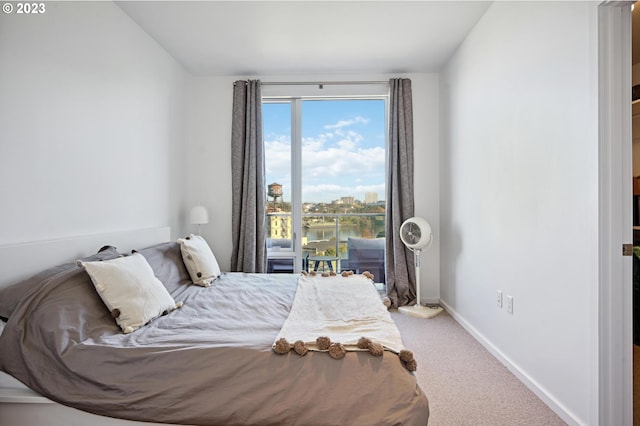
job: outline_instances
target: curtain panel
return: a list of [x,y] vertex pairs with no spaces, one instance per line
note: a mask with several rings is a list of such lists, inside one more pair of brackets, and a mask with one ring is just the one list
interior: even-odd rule
[[264,147],[263,143],[261,85],[260,80],[234,81],[233,100],[232,133],[232,229],[233,249],[231,259],[231,271],[238,272],[263,273],[267,271],[267,261],[265,215],[266,200]]
[[386,196],[386,253],[385,257],[387,293],[394,307],[412,304],[416,298],[416,280],[413,253],[405,247],[401,240],[399,230],[404,220],[414,216],[414,155],[412,98],[411,79],[390,79],[389,122],[389,136],[387,181]]

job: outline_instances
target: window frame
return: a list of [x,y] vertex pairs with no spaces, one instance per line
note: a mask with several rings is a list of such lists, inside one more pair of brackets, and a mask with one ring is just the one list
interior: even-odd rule
[[[268,103],[290,103],[291,109],[291,193],[292,241],[292,251],[280,252],[278,257],[289,256],[293,261],[293,273],[300,273],[302,262],[302,234],[298,231],[302,230],[302,103],[307,100],[316,101],[363,100],[384,100],[385,156],[384,176],[385,186],[385,203],[387,189],[389,165],[389,105],[390,97],[388,84],[384,84],[386,92],[377,94],[345,94],[353,92],[353,87],[357,87],[359,93],[367,86],[375,86],[375,89],[368,89],[374,92],[380,92],[380,84],[374,85],[348,85],[352,89],[340,88],[336,91],[346,93],[344,94],[334,93],[325,95],[313,94],[303,95],[309,91],[296,86],[296,90],[292,90],[295,94],[284,94],[289,87],[285,85],[279,86],[269,86],[269,90],[263,90],[261,105]],[[336,236],[336,247],[338,244],[338,236]],[[385,207],[385,223],[387,218]],[[316,91],[324,89],[316,88]],[[335,251],[338,253],[338,246]]]

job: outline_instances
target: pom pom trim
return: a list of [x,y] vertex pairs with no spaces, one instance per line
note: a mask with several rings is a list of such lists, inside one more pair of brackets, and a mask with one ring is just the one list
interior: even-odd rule
[[288,353],[293,350],[298,356],[305,356],[309,351],[326,352],[332,359],[343,359],[348,351],[367,351],[371,356],[378,357],[383,356],[385,351],[388,350],[397,354],[403,366],[409,371],[413,372],[417,370],[417,362],[414,357],[412,351],[405,349],[398,352],[388,348],[381,344],[377,343],[366,337],[361,337],[358,341],[356,345],[351,345],[346,346],[338,342],[332,342],[330,338],[326,336],[321,336],[316,339],[315,344],[306,345],[302,340],[298,340],[293,344],[289,343],[285,338],[280,338],[273,344],[272,349],[276,354],[283,355]]

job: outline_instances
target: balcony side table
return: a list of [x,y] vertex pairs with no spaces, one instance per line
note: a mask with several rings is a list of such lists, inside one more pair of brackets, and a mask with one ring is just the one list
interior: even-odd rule
[[317,272],[318,268],[319,268],[320,264],[324,262],[323,268],[323,272],[327,266],[329,271],[332,272],[334,271],[332,262],[336,262],[340,259],[336,256],[309,256],[308,259],[309,262],[314,262],[314,268],[313,270]]

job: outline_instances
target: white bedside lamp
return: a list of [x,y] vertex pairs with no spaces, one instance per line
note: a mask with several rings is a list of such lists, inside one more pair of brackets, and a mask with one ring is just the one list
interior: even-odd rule
[[198,224],[198,235],[200,235],[200,225],[209,223],[209,218],[207,209],[203,205],[198,204],[198,205],[193,207],[190,212],[190,220],[191,224]]

